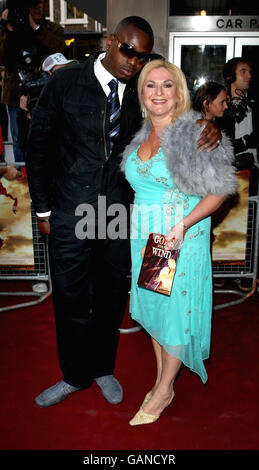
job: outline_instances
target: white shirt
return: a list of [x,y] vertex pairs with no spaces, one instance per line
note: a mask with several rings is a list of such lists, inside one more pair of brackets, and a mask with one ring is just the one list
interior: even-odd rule
[[[236,122],[235,125],[235,139],[242,138],[246,135],[250,135],[251,134],[253,130],[252,115],[252,110],[248,105],[246,115],[242,121],[240,123]],[[246,151],[239,152],[239,153],[235,155],[240,155],[243,153],[247,152],[247,151],[251,153],[256,157],[256,149],[252,148],[253,149],[247,148]]]
[[[99,54],[97,58],[94,63],[94,71],[95,75],[102,87],[107,97],[108,97],[109,94],[111,90],[108,84],[112,79],[117,79],[102,65],[102,61],[105,56],[105,52],[103,53]],[[127,85],[119,81],[118,82],[118,95],[120,103],[121,105],[123,96],[123,94],[126,86]],[[40,217],[49,217],[51,212],[49,210],[48,212],[40,213],[36,213]]]
[[[117,79],[102,65],[102,61],[105,56],[105,53],[101,53],[97,58],[94,64],[94,72],[96,77],[100,83],[106,95],[107,96],[108,96],[111,90],[108,84],[112,79]],[[119,81],[118,82],[118,93],[120,104],[122,103],[123,94],[126,86],[126,84]]]

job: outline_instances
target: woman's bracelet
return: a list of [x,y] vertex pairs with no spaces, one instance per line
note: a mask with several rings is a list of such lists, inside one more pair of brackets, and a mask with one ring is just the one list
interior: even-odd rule
[[181,220],[179,223],[178,221],[179,224],[183,226],[186,231],[188,228]]

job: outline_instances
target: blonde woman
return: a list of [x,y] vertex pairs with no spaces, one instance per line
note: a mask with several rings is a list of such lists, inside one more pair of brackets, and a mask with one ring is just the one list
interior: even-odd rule
[[[210,214],[217,209],[228,195],[236,192],[236,182],[235,173],[232,163],[233,155],[231,146],[224,136],[219,146],[213,152],[197,151],[197,144],[200,132],[196,122],[200,115],[190,110],[190,99],[184,74],[179,68],[163,60],[155,60],[145,65],[140,75],[138,85],[139,98],[145,117],[144,125],[124,151],[121,167],[135,192],[131,234],[132,268],[132,282],[130,304],[130,311],[133,317],[151,335],[157,366],[157,376],[153,387],[147,394],[137,413],[129,423],[133,426],[155,422],[174,397],[174,383],[182,363],[198,374],[203,382],[207,382],[207,375],[203,361],[209,357],[211,328],[212,294],[212,278],[210,252]],[[150,232],[158,232],[166,235],[168,244],[173,238],[183,240],[177,263],[172,293],[168,296],[139,287],[137,283],[142,261],[141,252],[145,246]]]

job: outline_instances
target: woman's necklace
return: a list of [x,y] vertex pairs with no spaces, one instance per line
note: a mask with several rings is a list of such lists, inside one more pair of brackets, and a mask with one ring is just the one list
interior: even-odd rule
[[140,145],[139,152],[138,151],[139,156],[142,161],[146,161],[148,160],[157,154],[160,147],[160,142],[157,134],[154,128],[152,126],[151,132],[147,140]]

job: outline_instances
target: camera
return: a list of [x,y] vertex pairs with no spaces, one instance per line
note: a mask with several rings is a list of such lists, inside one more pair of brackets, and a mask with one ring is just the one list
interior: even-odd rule
[[37,101],[42,89],[48,80],[49,78],[49,74],[40,70],[34,62],[34,58],[30,51],[23,51],[23,58],[21,66],[18,72],[19,77],[20,81],[20,91],[21,95],[28,95],[28,99],[27,108],[31,112]]
[[0,29],[6,29],[7,24],[11,25],[14,32],[18,33],[19,37],[19,43],[21,54],[21,58],[18,67],[18,73],[20,84],[20,94],[28,96],[28,101],[27,106],[30,112],[31,112],[36,103],[42,89],[49,77],[47,73],[41,71],[39,67],[41,60],[38,49],[37,42],[34,41],[29,23],[29,7],[35,7],[39,2],[39,0],[0,0],[0,15],[6,9],[8,9],[8,16],[7,20],[2,19],[0,22]]
[[40,2],[37,0],[1,0],[0,5],[0,14],[3,10],[8,9],[8,20],[0,19],[0,29],[5,29],[7,24],[11,25],[15,31],[19,30],[21,31],[25,30],[29,28],[28,15],[28,8],[36,6]]
[[246,115],[248,111],[248,106],[252,107],[254,103],[253,100],[249,100],[244,92],[241,90],[236,89],[235,92],[236,92],[236,96],[230,98],[228,102],[228,106],[227,113],[230,116],[238,123],[239,123],[243,120]]

